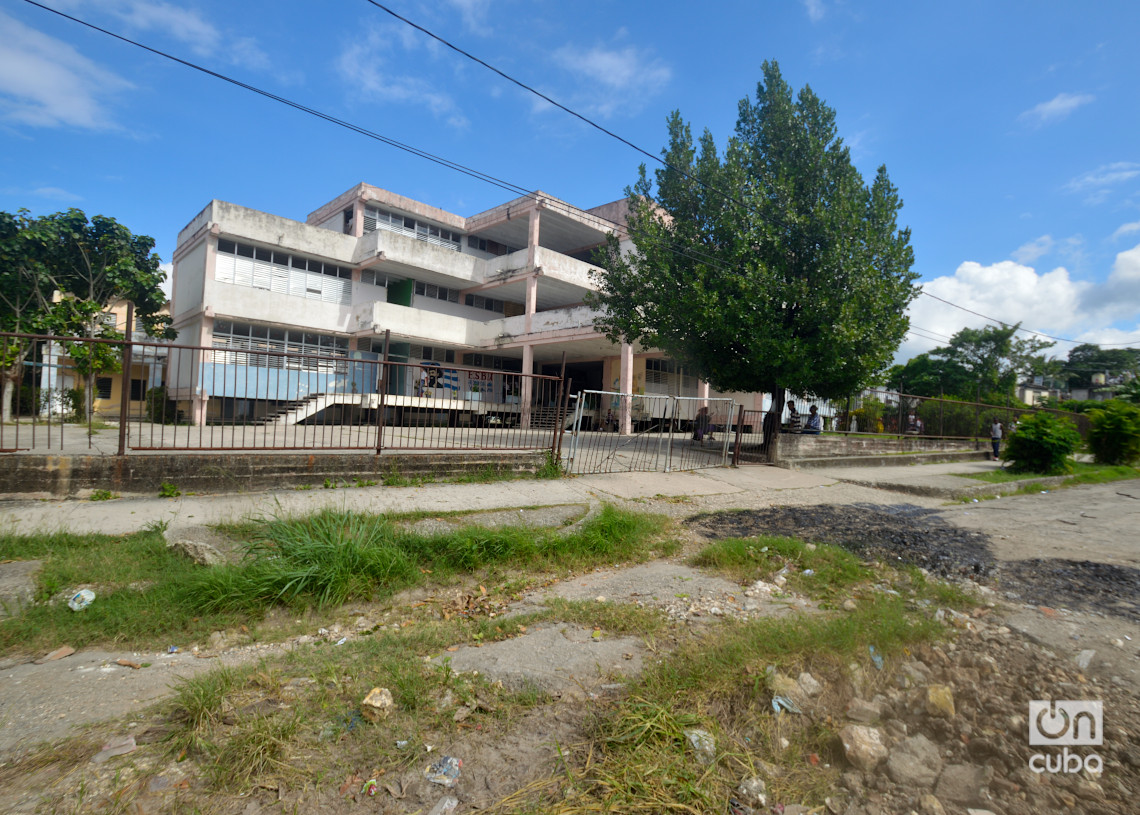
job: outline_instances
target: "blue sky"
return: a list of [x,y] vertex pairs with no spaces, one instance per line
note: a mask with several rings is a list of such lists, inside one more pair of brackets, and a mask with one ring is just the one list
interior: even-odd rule
[[[924,3],[761,0],[704,3],[534,0],[389,0],[391,8],[656,155],[665,142],[665,116],[674,109],[723,143],[735,124],[737,101],[754,92],[763,59],[775,59],[795,89],[807,84],[837,112],[839,129],[866,179],[884,163],[905,202],[900,221],[909,228],[924,290],[976,312],[1076,341],[1140,344],[1140,126],[1140,5],[1133,0]],[[0,209],[48,213],[71,207],[115,217],[134,231],[155,236],[163,261],[170,261],[178,231],[213,197],[298,219],[362,180],[465,216],[493,207],[514,195],[322,121],[83,27],[20,0],[0,0]],[[47,0],[46,5],[283,97],[499,178],[589,208],[621,197],[645,157],[438,44],[364,0],[331,3],[200,0]],[[913,329],[899,358],[936,346],[962,327],[985,325],[984,319],[922,295],[911,308]],[[1073,343],[1061,342],[1050,353],[1064,357]]]

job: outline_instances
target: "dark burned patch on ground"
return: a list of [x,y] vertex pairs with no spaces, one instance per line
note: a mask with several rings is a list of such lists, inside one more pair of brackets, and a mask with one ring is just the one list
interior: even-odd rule
[[1011,599],[1035,605],[1060,606],[1116,616],[1140,623],[1140,570],[1103,563],[1057,559],[1034,559],[996,564],[986,534],[955,527],[942,519],[938,511],[905,504],[888,506],[856,504],[772,508],[700,514],[687,519],[686,524],[710,539],[741,538],[756,535],[777,535],[842,546],[866,559],[920,566],[943,578],[968,577],[976,581],[992,583]]
[[992,572],[994,561],[986,535],[952,526],[941,520],[935,511],[911,505],[886,506],[858,504],[783,507],[701,514],[688,519],[687,523],[706,537],[715,539],[747,537],[753,535],[776,535],[841,546],[869,560],[917,565],[941,577],[967,576],[980,580]]
[[1140,624],[1140,570],[1111,564],[1053,558],[1016,561],[1003,564],[1001,570],[1002,590],[1014,592],[1025,602],[1037,605],[1060,606],[1115,615]]

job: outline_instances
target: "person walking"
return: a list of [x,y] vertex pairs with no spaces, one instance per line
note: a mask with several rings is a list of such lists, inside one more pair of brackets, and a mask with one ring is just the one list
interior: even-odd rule
[[1000,457],[1000,447],[1003,434],[1003,429],[1001,423],[995,419],[992,424],[991,429],[991,440],[993,456],[993,461],[998,461]]

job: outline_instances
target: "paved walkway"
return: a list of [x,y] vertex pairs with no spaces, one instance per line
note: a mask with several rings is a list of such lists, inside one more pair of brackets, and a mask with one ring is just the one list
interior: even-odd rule
[[[950,500],[977,494],[999,492],[999,486],[992,483],[963,477],[958,474],[993,472],[1002,468],[1002,462],[975,459],[944,463],[901,465],[903,466],[823,467],[813,468],[812,472],[849,483],[906,493]],[[1018,485],[1012,481],[1008,489],[1016,489]]]
[[767,466],[747,466],[674,473],[626,473],[583,476],[553,480],[521,480],[476,484],[436,483],[413,487],[381,487],[297,490],[183,496],[175,499],[133,497],[97,502],[82,500],[0,500],[0,529],[16,531],[51,530],[120,534],[138,530],[150,522],[167,522],[172,528],[218,523],[252,517],[306,513],[329,507],[374,512],[455,512],[619,500],[674,499],[703,496],[718,498],[716,504],[742,506],[768,502],[783,503],[776,493],[831,487],[843,482],[889,490],[912,492],[914,487],[924,488],[918,494],[946,498],[953,489],[971,488],[972,482],[950,473],[991,470],[1001,465],[993,462],[975,461],[954,463],[883,467],[789,470]]

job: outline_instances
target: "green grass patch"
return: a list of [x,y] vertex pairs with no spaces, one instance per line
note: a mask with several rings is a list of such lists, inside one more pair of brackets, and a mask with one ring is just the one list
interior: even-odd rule
[[255,525],[243,562],[199,573],[186,587],[192,603],[207,611],[251,611],[280,603],[324,608],[354,599],[380,599],[421,582],[429,572],[435,580],[446,580],[459,573],[470,573],[493,566],[524,567],[531,569],[584,568],[601,563],[645,557],[661,526],[660,519],[607,507],[570,534],[520,527],[485,528],[473,526],[430,537],[407,531],[386,517],[327,510],[302,518],[282,518]]
[[[629,696],[598,709],[589,739],[564,755],[561,771],[488,809],[492,812],[537,812],[566,815],[602,812],[720,812],[742,778],[755,774],[762,764],[777,765],[779,774],[767,774],[769,800],[794,801],[819,809],[837,782],[841,765],[832,718],[812,708],[828,703],[819,697],[809,704],[804,715],[774,715],[768,683],[771,669],[790,675],[807,668],[833,686],[852,661],[876,678],[887,677],[870,666],[869,645],[888,658],[943,634],[944,628],[922,613],[912,611],[904,598],[874,594],[860,600],[858,611],[843,615],[812,615],[727,623],[691,638],[629,684]],[[685,732],[696,727],[715,738],[715,759],[709,764],[699,760]],[[818,767],[808,761],[810,754],[818,756]]]
[[[1098,484],[1140,478],[1140,468],[1124,465],[1105,465],[1088,462],[1070,461],[1071,472],[1067,478],[1062,482],[1062,486],[1070,486],[1078,484]],[[956,473],[957,476],[997,484],[1026,481],[1047,476],[1040,473],[1015,473],[1005,468],[996,470],[972,473]],[[1040,485],[1026,484],[1027,487],[1035,486],[1040,490]]]
[[691,565],[714,569],[742,583],[763,579],[770,580],[783,571],[791,589],[816,598],[833,599],[847,592],[851,586],[867,580],[872,574],[859,558],[841,547],[825,544],[809,544],[797,539],[771,536],[758,536],[744,539],[726,539],[714,542],[690,559]]
[[[387,517],[329,510],[305,517],[273,519],[225,527],[229,533],[247,541],[242,561],[206,569],[168,551],[160,528],[125,536],[53,534],[0,536],[0,559],[42,559],[35,604],[0,625],[0,652],[50,650],[64,641],[77,648],[96,643],[149,648],[205,641],[210,632],[257,621],[272,607],[328,608],[353,600],[377,600],[425,582],[448,582],[460,575],[495,569],[524,569],[530,572],[585,569],[601,564],[644,559],[676,544],[659,540],[665,524],[661,518],[605,507],[572,533],[517,527],[492,529],[470,526],[446,534],[423,535],[410,532]],[[97,599],[80,613],[48,600],[82,585],[94,585]]]
[[[454,738],[461,728],[477,727],[488,736],[507,730],[521,713],[550,700],[534,688],[511,692],[483,677],[452,671],[446,649],[454,644],[475,643],[481,625],[495,620],[420,620],[397,629],[384,628],[339,646],[323,641],[271,661],[235,669],[221,668],[182,681],[164,708],[165,719],[175,726],[165,746],[173,756],[194,760],[214,789],[241,793],[272,778],[300,777],[342,781],[347,767],[377,777],[429,761],[426,745]],[[389,717],[373,723],[362,717],[362,701],[373,687],[388,688],[395,704]],[[498,622],[503,632],[516,630],[522,618]]]
[[[157,529],[121,536],[67,534],[0,535],[0,559],[40,559],[44,565],[37,579],[35,602],[19,614],[0,623],[0,652],[49,650],[65,642],[77,648],[96,643],[160,647],[171,642],[182,643],[204,639],[211,631],[242,623],[245,617],[229,612],[208,616],[185,604],[179,588],[203,569],[167,550],[163,535]],[[65,599],[80,585],[94,586],[96,600],[80,612],[69,610]]]

